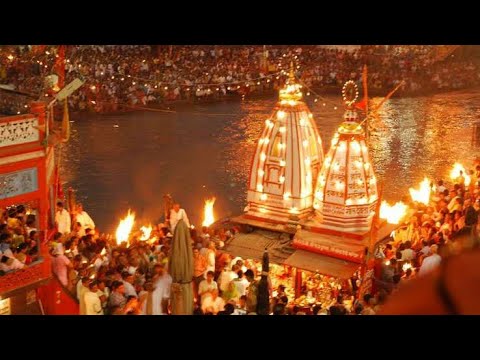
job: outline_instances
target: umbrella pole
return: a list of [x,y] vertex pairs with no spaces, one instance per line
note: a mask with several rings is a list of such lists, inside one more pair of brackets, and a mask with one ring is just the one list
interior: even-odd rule
[[172,283],[172,289],[174,300],[173,298],[172,305],[172,314],[175,315],[183,315],[187,314],[184,308],[184,299],[182,285],[178,283],[174,283],[173,285]]

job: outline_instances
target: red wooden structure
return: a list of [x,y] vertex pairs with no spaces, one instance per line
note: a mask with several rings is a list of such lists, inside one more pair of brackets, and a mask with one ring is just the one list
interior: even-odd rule
[[[47,291],[55,285],[47,285],[42,291],[38,291],[39,287],[52,282],[50,255],[46,246],[47,236],[52,233],[54,222],[54,206],[56,199],[56,169],[54,149],[54,144],[47,139],[48,128],[52,125],[47,123],[51,118],[44,102],[39,101],[30,103],[30,114],[5,117],[0,117],[0,208],[6,208],[22,204],[26,206],[27,211],[36,215],[37,222],[36,226],[40,231],[40,260],[24,269],[8,273],[0,277],[0,299],[4,301],[8,300],[9,308],[5,313],[18,314],[34,314],[45,313],[42,303],[59,305],[57,300],[52,300],[55,295],[55,291]],[[50,305],[47,313],[59,313]],[[63,313],[72,313],[68,311]]]

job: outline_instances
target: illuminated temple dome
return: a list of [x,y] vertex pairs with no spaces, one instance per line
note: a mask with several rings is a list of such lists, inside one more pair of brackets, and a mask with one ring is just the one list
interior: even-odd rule
[[366,144],[364,130],[358,121],[356,112],[350,109],[345,112],[344,121],[339,127],[332,140],[330,149],[325,159],[316,183],[314,205],[316,212],[316,219],[320,224],[320,228],[342,233],[353,234],[365,233],[370,229],[378,197],[376,179],[369,157],[368,148]]
[[265,127],[257,145],[251,168],[249,185],[247,197],[247,212],[244,217],[280,223],[285,223],[292,218],[304,218],[313,213],[313,188],[323,160],[323,154],[322,143],[313,116],[302,98],[301,86],[296,84],[292,69],[284,89],[280,90],[279,99],[271,117],[265,121]]

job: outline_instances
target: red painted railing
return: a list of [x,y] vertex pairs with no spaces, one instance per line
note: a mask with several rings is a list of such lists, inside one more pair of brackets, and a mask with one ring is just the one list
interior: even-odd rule
[[50,282],[47,284],[38,288],[38,297],[40,300],[43,308],[43,312],[47,315],[79,315],[79,304],[68,291],[63,287],[55,276],[53,276]]

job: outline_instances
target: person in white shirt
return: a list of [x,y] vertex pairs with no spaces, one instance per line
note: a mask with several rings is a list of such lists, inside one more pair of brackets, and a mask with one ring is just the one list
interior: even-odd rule
[[96,281],[92,281],[89,285],[89,291],[84,293],[85,311],[85,315],[102,315],[104,314],[102,306],[101,301],[97,293],[98,291],[98,286]]
[[249,284],[248,280],[244,277],[244,274],[242,270],[239,270],[237,273],[237,278],[233,280],[233,282],[235,285],[240,296],[246,295],[246,290]]
[[109,299],[110,293],[109,288],[105,286],[105,282],[100,280],[97,280],[97,288],[98,286],[97,294],[101,302],[102,308],[105,310],[107,306],[108,302],[108,297]]
[[4,271],[5,272],[21,269],[25,267],[25,264],[13,257],[9,257],[5,255],[4,254],[1,258],[0,263],[0,270]]
[[436,190],[438,194],[442,193],[446,190],[446,186],[445,188],[443,180],[439,180],[437,184],[438,185],[436,189]]
[[89,228],[93,230],[94,228],[95,230],[95,224],[91,217],[90,217],[88,213],[83,210],[83,204],[79,204],[77,205],[76,222],[80,223],[82,228],[85,229]]
[[430,246],[429,246],[427,241],[426,240],[422,240],[422,244],[423,246],[421,250],[420,249],[420,253],[421,253],[425,256],[431,255],[430,254]]
[[430,248],[431,255],[425,258],[424,259],[420,268],[419,271],[418,275],[419,277],[429,273],[436,269],[440,264],[442,259],[441,260],[441,256],[437,254],[438,250],[438,246],[434,244]]
[[171,287],[172,281],[172,277],[160,266],[161,270],[159,274],[155,280],[153,285],[154,289],[152,295],[152,307],[151,311],[152,315],[166,315],[168,307],[168,302],[170,298]]
[[205,274],[205,278],[206,276],[206,274],[210,271],[215,272],[215,261],[216,257],[215,244],[213,241],[210,241],[207,252],[206,251],[207,266]]
[[215,315],[220,311],[224,311],[225,301],[220,297],[218,297],[218,290],[214,290],[211,292],[211,296],[206,297],[201,306],[203,313],[211,312]]
[[198,293],[201,298],[201,303],[203,303],[206,297],[207,297],[211,296],[211,292],[215,290],[218,290],[218,286],[216,282],[212,279],[214,279],[214,272],[212,271],[208,271],[207,273],[206,280],[201,281],[199,285]]
[[57,227],[57,231],[63,234],[67,234],[71,232],[71,220],[69,212],[65,210],[62,202],[57,202],[57,210],[55,216],[55,222]]
[[221,291],[224,292],[228,290],[229,285],[231,281],[238,277],[233,268],[231,269],[233,270],[228,270],[228,265],[225,265],[224,269],[220,275],[219,276],[217,280],[218,285]]
[[179,220],[182,219],[185,221],[186,225],[190,228],[190,223],[187,215],[185,210],[181,208],[180,209],[180,204],[176,203],[173,205],[173,209],[170,212],[170,220],[169,218],[171,231],[172,235]]
[[456,210],[457,201],[455,200],[460,199],[460,198],[455,190],[452,190],[450,193],[450,200],[447,206],[449,213],[451,213],[455,210]]
[[79,301],[79,307],[80,315],[84,315],[86,314],[86,310],[85,295],[89,290],[89,286],[90,280],[88,277],[83,277],[81,280],[81,284],[79,289],[78,284],[77,285],[77,297]]
[[137,293],[134,286],[133,287],[134,280],[134,276],[132,275],[128,272],[123,272],[122,274],[123,282],[125,289],[125,297],[127,297],[131,296],[138,297]]
[[408,241],[406,242],[405,243],[405,248],[402,252],[401,250],[402,257],[401,260],[404,261],[408,262],[413,260],[415,257],[415,253],[411,248],[411,243],[412,242]]

